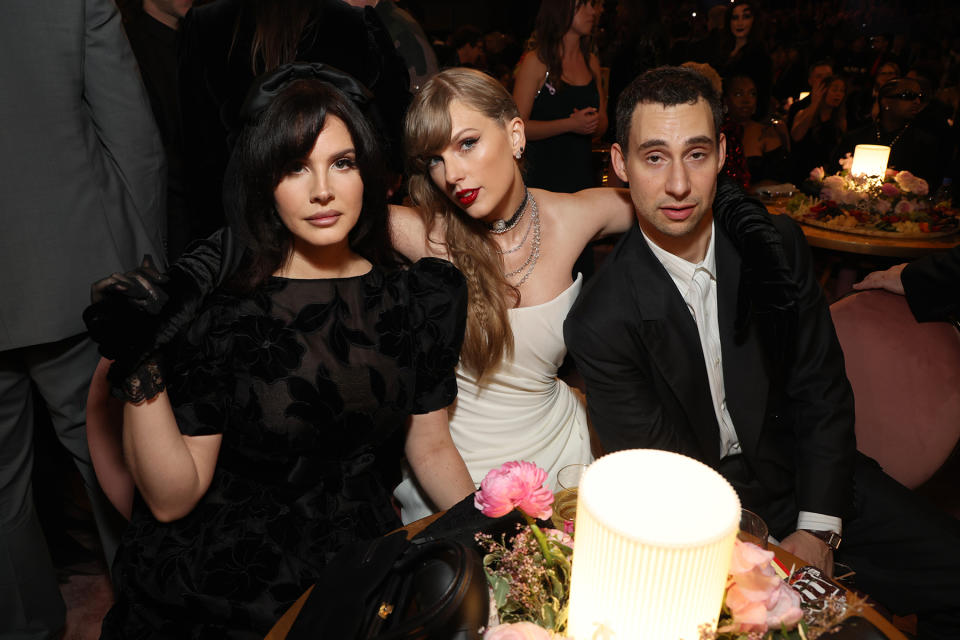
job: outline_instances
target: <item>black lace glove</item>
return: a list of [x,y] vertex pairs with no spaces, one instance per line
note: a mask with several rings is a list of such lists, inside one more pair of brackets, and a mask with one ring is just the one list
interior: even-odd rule
[[92,304],[84,312],[83,317],[91,337],[98,344],[101,355],[114,361],[107,376],[115,396],[137,402],[153,397],[163,389],[159,354],[166,345],[191,324],[205,298],[229,277],[241,262],[244,248],[228,230],[224,229],[196,244],[173,265],[166,274],[159,273],[147,257],[138,268],[124,274],[115,274],[94,284],[92,288]]
[[128,299],[129,304],[144,310],[151,315],[157,315],[167,301],[168,297],[161,287],[169,281],[169,277],[157,270],[151,255],[147,254],[143,259],[140,267],[122,274],[116,273],[94,283],[91,287],[91,302],[95,304],[106,299],[111,296],[121,296]]

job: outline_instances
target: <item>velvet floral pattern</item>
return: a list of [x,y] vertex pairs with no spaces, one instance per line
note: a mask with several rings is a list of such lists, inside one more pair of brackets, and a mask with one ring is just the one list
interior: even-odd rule
[[104,638],[260,638],[316,578],[319,570],[342,545],[383,534],[401,525],[391,502],[391,491],[399,481],[406,420],[411,413],[424,413],[448,406],[456,395],[455,372],[466,314],[466,288],[461,275],[447,262],[428,258],[405,271],[386,274],[376,269],[361,277],[329,280],[289,280],[274,278],[253,295],[239,296],[220,291],[212,295],[190,329],[166,351],[168,389],[181,432],[188,435],[223,434],[216,470],[210,488],[191,513],[173,523],[159,523],[138,499],[115,566],[118,601],[103,625]]

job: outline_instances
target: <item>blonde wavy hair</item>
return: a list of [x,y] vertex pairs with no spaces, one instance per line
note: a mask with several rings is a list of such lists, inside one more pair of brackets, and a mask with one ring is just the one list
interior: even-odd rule
[[415,96],[406,117],[404,132],[410,197],[422,213],[429,238],[438,219],[443,218],[445,225],[444,241],[450,259],[466,277],[469,295],[466,331],[461,353],[461,364],[480,380],[504,358],[513,355],[513,338],[507,311],[519,302],[520,294],[504,277],[502,260],[496,245],[483,223],[470,217],[452,203],[448,196],[435,185],[429,174],[429,161],[450,143],[452,126],[449,110],[451,102],[457,100],[505,126],[512,119],[520,116],[512,97],[495,79],[479,71],[463,68],[450,68],[432,77]]

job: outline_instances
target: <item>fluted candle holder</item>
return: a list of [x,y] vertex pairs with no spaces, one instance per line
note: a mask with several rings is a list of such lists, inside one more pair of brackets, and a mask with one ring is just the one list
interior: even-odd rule
[[740,501],[730,484],[713,469],[689,457],[658,450],[626,450],[604,456],[592,464],[580,480],[567,635],[577,640],[607,639],[654,640],[698,640],[700,625],[717,626],[740,517]]

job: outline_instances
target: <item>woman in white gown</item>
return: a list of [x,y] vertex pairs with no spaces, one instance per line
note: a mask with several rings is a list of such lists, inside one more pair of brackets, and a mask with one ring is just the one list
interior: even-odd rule
[[[546,470],[553,490],[558,469],[570,463],[590,463],[592,456],[583,397],[556,377],[566,352],[561,325],[581,288],[582,277],[571,278],[573,263],[591,240],[626,230],[635,219],[628,191],[603,188],[565,194],[526,188],[520,166],[525,140],[523,121],[511,97],[495,79],[476,71],[455,67],[433,77],[415,97],[407,116],[405,134],[410,191],[416,209],[391,208],[391,225],[395,247],[412,260],[430,256],[451,260],[466,276],[469,289],[468,325],[457,374],[459,393],[450,418],[451,435],[477,486],[489,470],[509,460],[530,460]],[[409,474],[395,492],[406,523],[435,511]]]

